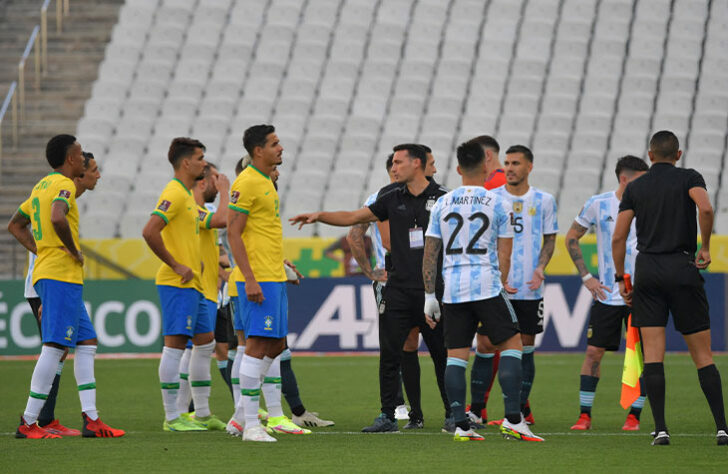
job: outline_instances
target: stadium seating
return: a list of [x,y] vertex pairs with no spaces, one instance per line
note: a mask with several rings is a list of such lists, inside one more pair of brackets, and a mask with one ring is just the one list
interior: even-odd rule
[[[728,2],[687,0],[451,0],[322,0],[303,2],[295,0],[247,1],[221,0],[126,0],[77,131],[81,144],[99,156],[104,180],[88,210],[97,209],[100,201],[122,219],[109,219],[92,212],[83,218],[84,237],[138,237],[156,194],[171,173],[165,156],[171,137],[191,134],[207,145],[207,158],[232,176],[234,163],[243,155],[242,131],[253,123],[275,123],[285,149],[280,184],[283,218],[306,210],[354,208],[387,181],[383,159],[398,142],[424,142],[433,148],[440,182],[456,187],[454,150],[458,143],[477,134],[493,134],[504,149],[518,142],[532,147],[536,158],[532,183],[555,195],[560,203],[559,226],[565,230],[588,195],[615,188],[614,165],[626,153],[644,156],[650,133],[665,127],[677,133],[685,153],[681,165],[700,169],[716,202],[718,231],[728,232],[728,193],[723,190],[728,122],[728,63],[724,54],[728,39]],[[301,232],[284,225],[286,236],[338,236],[345,231],[317,224]]]

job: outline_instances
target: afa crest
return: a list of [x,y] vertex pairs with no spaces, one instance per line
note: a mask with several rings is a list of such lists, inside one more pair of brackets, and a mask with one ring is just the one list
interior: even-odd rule
[[64,339],[68,341],[73,341],[74,328],[72,326],[68,326],[66,330],[66,336]]
[[513,212],[516,213],[521,213],[523,209],[523,202],[521,201],[514,201],[513,204]]
[[436,201],[434,200],[436,199],[429,199],[426,203],[425,210],[429,212],[433,207]]
[[528,214],[531,216],[535,216],[537,211],[535,207],[531,207],[530,209],[529,207]]
[[269,315],[264,317],[264,329],[268,331],[272,330],[273,322],[273,317]]
[[591,338],[593,333],[593,330],[591,326],[589,326],[587,332],[587,338]]

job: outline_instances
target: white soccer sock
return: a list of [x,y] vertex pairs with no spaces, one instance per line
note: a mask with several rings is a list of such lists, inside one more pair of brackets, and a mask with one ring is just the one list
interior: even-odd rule
[[208,344],[198,345],[194,345],[191,354],[189,368],[189,381],[195,408],[195,417],[206,417],[210,415],[209,400],[211,388],[211,380],[210,361],[216,344],[214,340]]
[[183,353],[180,363],[179,369],[180,375],[180,385],[176,402],[178,413],[186,413],[189,409],[189,405],[192,398],[189,381],[189,368],[192,349],[186,348]]
[[96,386],[94,374],[94,359],[97,349],[97,345],[80,345],[75,348],[74,365],[74,372],[78,388],[82,411],[92,420],[96,420],[98,416],[96,405]]
[[283,415],[281,403],[281,382],[280,359],[280,355],[273,359],[266,357],[264,358],[264,362],[266,359],[270,360],[270,366],[264,378],[262,386],[262,391],[265,398],[266,406],[270,417],[278,417]]
[[63,356],[64,350],[44,345],[37,361],[32,375],[30,387],[30,393],[23,417],[27,424],[31,424],[35,423],[51,389],[61,357]]
[[[235,407],[237,407],[239,402],[240,394],[240,367],[242,360],[244,354],[245,346],[239,346],[236,351],[233,363],[231,370],[231,384],[233,389],[234,403]],[[235,420],[239,422],[243,421],[243,418],[237,419]]]
[[166,420],[171,421],[180,416],[177,410],[176,402],[179,388],[179,371],[180,361],[184,351],[179,349],[175,349],[170,347],[164,347],[163,349],[159,367],[159,375],[162,397]]
[[260,376],[263,363],[263,359],[258,359],[245,355],[243,358],[240,369],[241,398],[240,403],[243,409],[246,429],[259,425],[258,414],[261,386]]

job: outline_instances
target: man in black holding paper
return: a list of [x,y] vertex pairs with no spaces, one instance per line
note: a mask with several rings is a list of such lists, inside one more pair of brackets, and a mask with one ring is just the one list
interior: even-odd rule
[[[712,359],[709,311],[703,279],[699,271],[710,264],[710,240],[713,223],[713,211],[702,175],[693,169],[676,168],[675,164],[682,155],[677,138],[671,131],[660,131],[651,136],[649,154],[652,165],[648,172],[628,185],[623,195],[612,241],[616,280],[619,284],[621,293],[627,303],[632,305],[633,325],[640,329],[644,353],[644,367],[643,378],[655,422],[653,445],[669,445],[670,439],[665,420],[665,376],[664,372],[665,332],[669,312],[673,314],[675,328],[682,333],[697,369],[699,381],[716,423],[718,445],[728,445],[728,436],[725,417],[720,374]],[[636,219],[637,247],[639,253],[636,259],[633,291],[627,293],[624,281],[624,265],[626,242],[632,218]],[[696,205],[702,241],[702,245],[697,254]]]

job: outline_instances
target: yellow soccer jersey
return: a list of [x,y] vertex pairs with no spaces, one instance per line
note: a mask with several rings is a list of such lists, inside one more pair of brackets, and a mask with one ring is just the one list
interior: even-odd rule
[[[242,235],[250,265],[257,281],[264,282],[278,282],[287,281],[283,265],[282,228],[279,212],[279,198],[276,190],[270,178],[259,171],[253,165],[249,165],[236,179],[231,187],[231,194],[229,208],[248,215],[247,222]],[[238,265],[233,272],[236,281],[245,281]]]
[[182,182],[175,178],[167,184],[161,194],[156,207],[152,214],[158,216],[164,220],[166,224],[161,233],[165,247],[169,251],[176,261],[190,268],[195,274],[194,278],[185,284],[181,284],[181,277],[167,265],[163,263],[157,273],[155,281],[156,284],[184,288],[194,288],[202,292],[201,277],[201,264],[202,258],[200,247],[199,225],[200,217],[197,204],[190,190],[186,188]]
[[211,212],[203,206],[198,205],[198,209],[200,224],[200,249],[202,257],[203,266],[202,277],[202,288],[205,298],[211,301],[217,302],[218,290],[217,286],[218,280],[219,252],[219,247],[217,243],[217,230],[210,227],[213,212]]
[[57,172],[53,172],[41,179],[33,189],[29,198],[19,206],[18,212],[22,215],[31,220],[33,237],[37,247],[37,258],[33,273],[33,284],[42,279],[50,279],[70,283],[83,284],[83,268],[63,249],[64,245],[56,233],[51,222],[51,208],[54,201],[64,201],[68,207],[67,218],[76,248],[80,249],[78,235],[79,215],[75,197],[76,187],[72,180]]
[[231,272],[228,278],[228,296],[232,298],[233,297],[238,297],[239,295],[236,283],[236,266]]

